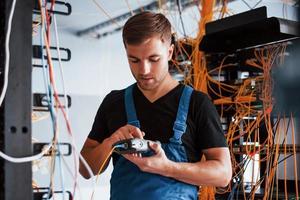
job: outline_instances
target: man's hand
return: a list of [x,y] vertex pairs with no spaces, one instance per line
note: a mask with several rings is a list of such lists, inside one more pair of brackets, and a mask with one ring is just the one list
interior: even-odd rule
[[[144,134],[140,129],[134,126],[130,125],[125,125],[113,133],[110,137],[105,139],[102,143],[97,142],[99,141],[93,140],[88,138],[85,143],[81,151],[82,156],[86,159],[87,162],[90,166],[95,176],[99,172],[99,168],[103,163],[107,156],[111,150],[113,145],[114,144],[119,141],[124,139],[137,138],[143,138]],[[90,178],[91,176],[88,172],[85,166],[80,162],[80,172],[84,178]],[[108,161],[103,169],[103,171],[104,171],[106,167],[109,162]]]
[[168,170],[170,170],[173,163],[172,161],[167,158],[164,151],[161,147],[161,145],[153,142],[149,143],[150,148],[154,151],[155,155],[148,157],[143,157],[139,156],[136,154],[124,154],[123,156],[130,161],[137,165],[142,171],[152,173],[159,174],[165,176],[169,175],[167,174]]
[[120,128],[112,134],[109,138],[105,139],[110,145],[111,146],[117,142],[121,140],[129,139],[134,138],[138,138],[143,139],[143,136],[146,134],[143,132],[138,128],[134,126],[128,124]]
[[142,171],[152,173],[158,174],[166,177],[170,177],[183,182],[195,185],[211,185],[221,187],[226,187],[230,181],[232,175],[231,171],[231,167],[230,154],[228,148],[224,147],[219,147],[207,149],[203,151],[206,157],[206,161],[201,161],[193,163],[181,162],[176,162],[169,160],[166,156],[164,151],[161,146],[155,143],[150,143],[150,147],[155,151],[155,155],[148,157],[141,157],[134,154],[128,154],[122,155],[127,159],[137,165]]

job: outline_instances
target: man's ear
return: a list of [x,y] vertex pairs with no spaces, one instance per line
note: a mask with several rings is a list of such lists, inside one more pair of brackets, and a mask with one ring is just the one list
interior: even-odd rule
[[174,49],[174,44],[172,44],[169,46],[168,53],[168,60],[169,62],[172,58],[173,53]]

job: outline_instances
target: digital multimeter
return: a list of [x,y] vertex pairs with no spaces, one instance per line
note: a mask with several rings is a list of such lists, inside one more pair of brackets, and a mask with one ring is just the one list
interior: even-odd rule
[[150,151],[151,149],[149,146],[149,144],[150,140],[141,139],[137,138],[133,138],[131,139],[127,139],[119,141],[112,146],[115,148],[114,151],[120,154],[141,153],[144,153]]

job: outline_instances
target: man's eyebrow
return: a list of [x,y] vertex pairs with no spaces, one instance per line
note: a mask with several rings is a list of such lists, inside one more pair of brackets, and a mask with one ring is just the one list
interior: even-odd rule
[[[162,56],[159,54],[152,54],[154,55],[150,55],[149,58],[158,57]],[[140,59],[132,55],[128,55],[128,58],[137,59],[139,60]]]
[[162,55],[156,54],[152,54],[154,55],[150,55],[149,57],[160,57]]
[[137,57],[130,55],[127,56],[130,58],[139,59]]

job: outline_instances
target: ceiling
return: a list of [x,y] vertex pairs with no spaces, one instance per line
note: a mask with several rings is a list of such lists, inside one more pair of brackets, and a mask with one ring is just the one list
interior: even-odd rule
[[[60,30],[68,32],[75,33],[81,30],[88,28],[97,24],[103,22],[120,15],[129,12],[142,6],[144,6],[154,1],[152,0],[127,0],[128,4],[127,6],[126,0],[114,0],[110,1],[104,0],[88,0],[84,1],[76,0],[71,0],[67,1],[72,5],[72,12],[70,16],[59,16],[57,17]],[[56,10],[57,9],[64,9],[57,6]],[[113,27],[117,27],[117,25],[113,24]]]
[[[57,15],[58,23],[60,31],[71,34],[77,34],[79,32],[103,22],[110,20],[110,25],[105,27],[89,33],[84,36],[87,37],[94,37],[97,35],[113,31],[118,28],[122,27],[123,23],[124,23],[126,18],[122,20],[115,23],[110,19],[117,17],[126,13],[130,14],[132,10],[138,9],[154,2],[161,2],[161,4],[167,5],[169,10],[176,9],[177,20],[178,22],[178,12],[176,4],[178,2],[174,0],[111,0],[88,0],[84,1],[76,0],[60,0],[71,4],[72,8],[72,12],[70,16],[63,16]],[[231,0],[227,2],[233,2],[234,5],[239,5],[236,13],[242,12],[243,10],[247,10],[251,7],[257,5],[258,7],[265,3],[265,4],[272,3],[272,5],[276,5],[276,2],[282,4],[283,0],[263,0],[265,1],[257,0],[248,0],[244,3],[242,3],[246,1],[240,1]],[[196,4],[197,0],[177,0],[183,5],[187,5],[184,3],[190,3]],[[199,13],[183,13],[199,21]],[[288,4],[292,4],[293,0],[284,0],[284,2]],[[57,5],[56,9],[64,9],[64,7]]]

